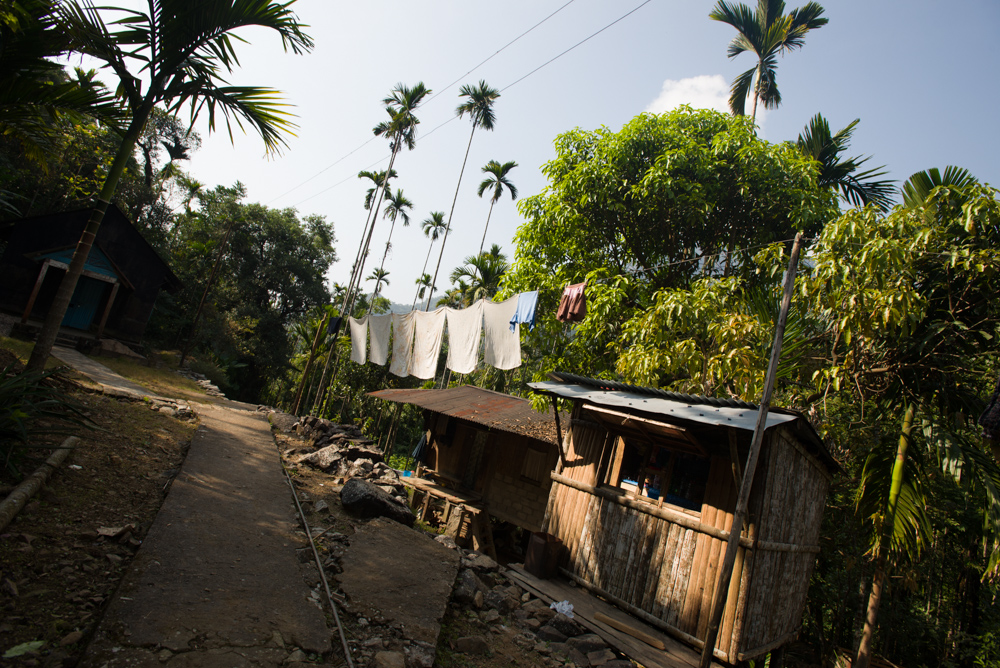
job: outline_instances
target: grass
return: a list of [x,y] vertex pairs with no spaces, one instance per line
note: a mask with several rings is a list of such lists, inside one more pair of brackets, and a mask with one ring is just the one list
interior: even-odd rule
[[175,369],[168,366],[158,367],[151,367],[144,364],[124,358],[102,357],[91,357],[96,361],[122,376],[149,389],[154,393],[163,396],[184,400],[189,402],[214,403],[213,399],[207,395],[196,382],[177,373]]
[[[22,364],[26,364],[34,347],[34,343],[8,337],[4,337],[0,336],[0,348],[8,351],[14,355]],[[61,375],[66,378],[87,386],[95,386],[86,376],[66,367],[61,361],[54,357],[50,356],[45,365],[45,369],[49,370],[63,367],[67,369]]]

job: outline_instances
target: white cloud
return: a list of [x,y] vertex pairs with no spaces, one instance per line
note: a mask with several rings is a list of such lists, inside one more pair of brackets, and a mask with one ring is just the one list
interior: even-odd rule
[[671,110],[682,104],[687,104],[695,108],[709,108],[728,113],[729,86],[722,75],[701,75],[693,77],[677,80],[668,79],[664,81],[660,95],[646,107],[645,112],[662,113]]

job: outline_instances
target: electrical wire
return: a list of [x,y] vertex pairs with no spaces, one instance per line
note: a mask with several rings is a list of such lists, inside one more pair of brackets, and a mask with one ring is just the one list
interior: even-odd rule
[[[625,14],[553,57],[519,78],[502,88],[500,92],[506,91],[613,26],[654,0],[646,0]],[[428,98],[427,103],[450,88],[536,28],[576,0],[569,1],[498,50],[492,55],[471,69],[463,75]],[[372,137],[350,152],[329,165],[305,181],[269,201],[268,205],[308,183],[373,141],[376,137]],[[325,189],[300,201],[293,205],[295,207],[347,182],[354,177],[347,177]],[[455,120],[458,117],[452,116],[428,132],[423,136],[426,138],[445,125]],[[386,160],[389,156],[385,156],[374,163],[365,168],[368,169]]]

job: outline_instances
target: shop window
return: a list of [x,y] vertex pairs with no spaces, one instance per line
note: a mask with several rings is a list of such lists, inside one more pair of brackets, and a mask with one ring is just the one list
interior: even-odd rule
[[704,498],[709,469],[709,460],[704,457],[674,451],[667,447],[646,443],[637,443],[628,439],[621,439],[618,445],[620,449],[616,463],[609,472],[608,483],[635,496],[700,512]]

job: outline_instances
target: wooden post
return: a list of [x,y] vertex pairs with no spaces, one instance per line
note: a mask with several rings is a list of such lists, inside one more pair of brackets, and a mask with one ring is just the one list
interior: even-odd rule
[[560,462],[563,467],[565,466],[565,455],[563,451],[563,441],[556,397],[554,395],[550,395],[553,408],[557,432],[557,450]]
[[112,290],[100,322],[97,333],[97,340],[101,339],[113,304],[120,286],[119,282],[115,282],[113,285]]
[[36,299],[44,280],[46,274],[51,262],[48,258],[43,263],[37,279],[29,298],[21,320],[21,324],[26,324],[28,320]]
[[770,401],[778,365],[785,326],[792,296],[799,254],[802,243],[802,232],[796,234],[785,279],[783,296],[775,331],[775,336],[754,432],[735,511],[724,559],[719,571],[719,578],[713,600],[711,615],[698,668],[709,668],[711,663],[735,563],[740,540],[741,528],[746,520],[748,503],[766,424]]

